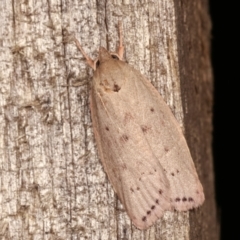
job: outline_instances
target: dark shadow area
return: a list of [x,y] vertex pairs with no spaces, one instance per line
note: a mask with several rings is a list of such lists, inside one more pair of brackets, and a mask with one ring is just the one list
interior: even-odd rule
[[219,217],[221,224],[221,240],[236,240],[240,239],[240,230],[238,214],[240,213],[238,204],[236,204],[240,190],[240,178],[239,166],[240,158],[237,153],[237,149],[240,149],[240,139],[237,134],[239,133],[238,118],[240,108],[238,103],[239,99],[240,80],[239,73],[240,68],[239,63],[239,28],[239,17],[240,13],[236,13],[238,8],[236,2],[228,2],[224,1],[210,0],[210,11],[212,22],[212,64],[213,68],[215,92],[214,97],[214,117],[213,124],[214,128],[213,137],[213,149],[214,159],[217,201]]

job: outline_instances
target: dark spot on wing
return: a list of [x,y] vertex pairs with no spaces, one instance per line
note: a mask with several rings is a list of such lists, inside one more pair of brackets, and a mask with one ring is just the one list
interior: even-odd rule
[[145,215],[142,219],[142,221],[146,221],[146,217]]
[[138,192],[140,189],[138,186],[137,188]]
[[118,86],[120,85],[114,84],[113,89],[114,92],[118,92],[121,88]]
[[160,194],[164,193],[163,192],[160,188],[159,193]]
[[180,198],[179,197],[175,199],[176,202],[180,202]]
[[134,189],[132,187],[130,188],[131,192],[134,192]]
[[108,131],[109,131],[109,128],[108,127],[104,128]]
[[154,204],[151,208],[153,211],[155,209],[155,205]]
[[120,137],[120,141],[123,142],[127,142],[129,139],[128,135],[124,134]]
[[183,202],[187,201],[187,199],[188,198],[184,197],[182,199]]
[[164,147],[165,152],[168,152],[169,150],[169,148],[168,147]]
[[145,125],[141,125],[141,129],[143,133],[146,133],[152,128]]
[[151,212],[150,210],[148,211],[147,212],[148,215],[152,213]]
[[155,204],[159,204],[159,200],[157,198],[155,202],[157,203]]
[[173,173],[170,174],[173,176],[175,176],[175,174]]
[[188,200],[189,202],[193,202],[194,201],[193,198],[189,197]]
[[152,112],[154,112],[155,111],[153,107],[151,107],[150,110]]

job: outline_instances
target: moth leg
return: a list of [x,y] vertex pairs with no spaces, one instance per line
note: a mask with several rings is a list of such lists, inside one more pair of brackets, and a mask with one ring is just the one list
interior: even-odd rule
[[82,47],[79,41],[75,38],[74,39],[75,43],[77,47],[81,52],[85,58],[89,66],[95,70],[95,61],[90,58],[85,52]]
[[123,42],[123,34],[122,23],[120,20],[118,24],[119,32],[119,44],[118,51],[118,55],[121,61],[122,60],[123,60],[124,49]]

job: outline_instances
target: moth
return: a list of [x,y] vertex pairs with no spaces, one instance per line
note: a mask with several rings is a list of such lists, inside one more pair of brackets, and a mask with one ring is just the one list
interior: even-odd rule
[[94,71],[90,99],[91,115],[98,152],[105,171],[117,195],[134,225],[141,230],[146,229],[152,225],[167,211],[185,211],[200,206],[204,201],[203,187],[200,182],[188,147],[180,126],[170,109],[158,92],[148,80],[137,70],[123,61],[123,55],[124,49],[122,41],[122,31],[121,24],[119,24],[120,41],[117,53],[111,53],[101,46],[98,59],[94,61],[85,53],[78,40],[75,40],[76,45],[86,59],[88,64]]

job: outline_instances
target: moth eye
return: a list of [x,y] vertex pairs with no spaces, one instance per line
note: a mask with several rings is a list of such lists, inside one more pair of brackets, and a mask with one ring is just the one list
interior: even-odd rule
[[98,66],[99,68],[100,62],[98,59],[96,63],[96,69]]
[[114,60],[115,59],[119,60],[119,57],[117,55],[113,54],[111,54],[111,56]]

